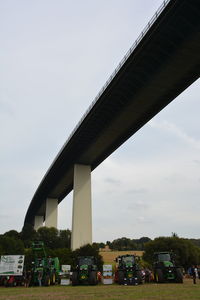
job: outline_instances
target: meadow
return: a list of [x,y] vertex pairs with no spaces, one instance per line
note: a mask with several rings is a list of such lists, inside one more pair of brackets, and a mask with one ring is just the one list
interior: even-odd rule
[[131,254],[142,257],[142,256],[144,252],[145,251],[132,251],[128,250],[126,251],[100,251],[99,253],[103,258],[104,263],[107,264],[113,264],[117,256],[129,254]]
[[20,287],[10,288],[0,287],[0,300],[69,300],[116,300],[120,299],[125,300],[130,300],[134,299],[141,300],[195,300],[200,299],[200,281],[195,286],[192,282],[192,279],[185,279],[183,284],[153,284],[155,283],[136,286],[122,286],[115,284],[111,285],[85,286],[78,286],[74,287],[70,286],[62,286],[40,287],[32,287],[28,288]]

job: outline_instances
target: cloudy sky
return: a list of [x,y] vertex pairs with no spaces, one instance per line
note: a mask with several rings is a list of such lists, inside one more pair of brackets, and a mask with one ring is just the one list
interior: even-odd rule
[[[0,0],[0,119],[1,138],[0,143],[0,234],[12,229],[20,231],[30,202],[40,182],[53,160],[73,129],[103,85],[163,1],[161,0],[40,0]],[[199,100],[200,90],[199,80],[192,85],[100,165],[92,174],[93,218],[93,241],[105,241],[124,236],[131,238],[165,236],[175,232],[180,236],[199,238],[200,152],[200,120],[199,116],[200,106]],[[62,201],[59,207],[59,229],[71,228],[72,202],[72,193]]]

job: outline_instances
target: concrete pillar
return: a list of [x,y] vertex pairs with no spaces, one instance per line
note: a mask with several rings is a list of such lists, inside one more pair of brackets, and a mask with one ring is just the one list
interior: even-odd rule
[[74,179],[73,204],[72,227],[72,232],[71,245],[72,251],[86,244],[92,244],[92,220],[91,197],[91,167],[87,165],[82,165],[76,164],[74,167]]
[[34,228],[36,231],[41,227],[43,226],[44,217],[40,215],[36,215],[38,216],[35,216],[34,224]]
[[48,227],[53,227],[57,228],[57,223],[58,207],[58,199],[51,198],[47,198],[46,201],[46,207],[45,222],[45,226]]

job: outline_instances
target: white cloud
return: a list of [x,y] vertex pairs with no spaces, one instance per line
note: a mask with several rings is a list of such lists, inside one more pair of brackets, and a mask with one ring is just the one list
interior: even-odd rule
[[175,124],[172,123],[165,120],[163,121],[158,121],[154,119],[149,122],[150,127],[160,130],[164,132],[169,132],[169,133],[177,138],[178,138],[186,144],[190,146],[199,150],[200,148],[200,142],[199,138],[198,140],[191,136],[190,136]]

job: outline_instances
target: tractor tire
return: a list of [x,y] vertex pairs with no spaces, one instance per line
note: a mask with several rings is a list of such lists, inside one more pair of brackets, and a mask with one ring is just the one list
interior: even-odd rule
[[91,271],[89,275],[89,284],[92,285],[97,285],[98,283],[97,276],[97,272],[95,271]]
[[183,276],[182,272],[180,268],[177,268],[176,271],[176,275],[175,273],[176,279],[175,281],[178,283],[183,283]]
[[155,279],[156,283],[164,283],[165,279],[164,281],[164,275],[161,269],[156,269],[155,274]]
[[118,283],[121,285],[125,284],[124,283],[124,272],[119,270],[118,273]]
[[76,271],[75,270],[72,274],[71,281],[72,279],[72,286],[75,286],[79,284],[78,276],[78,272]]

